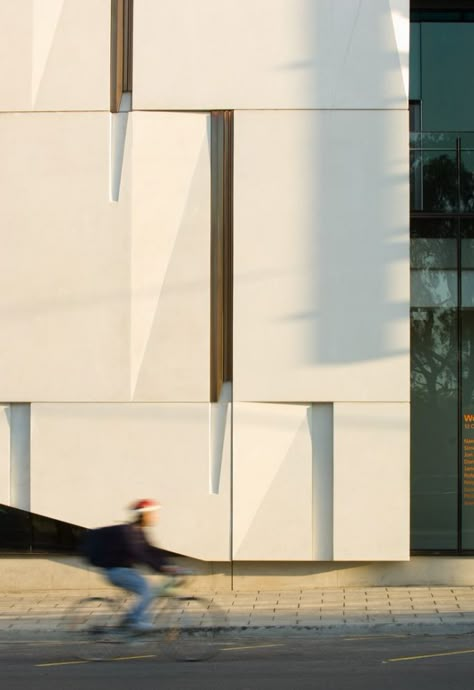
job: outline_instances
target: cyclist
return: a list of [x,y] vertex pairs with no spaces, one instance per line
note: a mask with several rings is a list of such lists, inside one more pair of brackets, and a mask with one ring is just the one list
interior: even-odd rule
[[157,572],[174,573],[177,569],[167,565],[164,552],[156,546],[152,546],[146,538],[145,529],[157,523],[160,505],[151,499],[142,499],[131,505],[132,517],[131,522],[92,530],[88,532],[81,551],[92,564],[102,569],[105,576],[112,584],[136,594],[138,598],[121,623],[139,631],[147,631],[154,628],[148,613],[148,608],[153,598],[152,588],[147,580],[134,566],[141,564],[147,565]]

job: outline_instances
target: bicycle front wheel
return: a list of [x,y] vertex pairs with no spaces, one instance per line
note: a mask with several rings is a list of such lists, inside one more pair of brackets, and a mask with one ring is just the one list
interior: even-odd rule
[[203,597],[187,596],[169,596],[157,600],[157,604],[154,610],[154,623],[157,629],[162,648],[165,654],[178,661],[201,661],[210,659],[220,650],[219,638],[225,627],[225,613],[211,600]]

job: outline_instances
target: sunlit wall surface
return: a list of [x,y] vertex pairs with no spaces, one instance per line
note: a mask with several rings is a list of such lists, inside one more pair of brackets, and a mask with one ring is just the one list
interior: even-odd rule
[[58,0],[51,2],[4,0],[0,12],[3,52],[0,121],[3,250],[0,257],[0,400],[0,503],[77,525],[92,526],[123,519],[129,501],[148,494],[162,501],[159,541],[169,550],[212,561],[334,561],[405,560],[409,558],[409,147],[408,142],[409,0],[123,0]]

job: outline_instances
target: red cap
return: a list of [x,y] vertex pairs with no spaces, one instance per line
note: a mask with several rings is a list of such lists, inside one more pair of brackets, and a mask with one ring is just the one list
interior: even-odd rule
[[135,512],[142,513],[155,511],[159,509],[160,507],[158,503],[152,499],[141,499],[131,506],[131,510]]

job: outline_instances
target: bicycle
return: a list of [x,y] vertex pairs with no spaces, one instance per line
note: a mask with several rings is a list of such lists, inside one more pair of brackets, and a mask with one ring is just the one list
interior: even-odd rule
[[137,632],[130,628],[121,624],[125,614],[125,599],[102,596],[87,597],[78,601],[65,616],[64,628],[77,645],[77,655],[81,658],[90,661],[110,660],[138,656],[153,656],[157,643],[166,655],[178,661],[201,661],[211,659],[219,650],[218,638],[225,627],[225,614],[211,599],[179,593],[177,590],[185,584],[186,577],[180,574],[166,577],[165,581],[154,589],[153,600],[149,610],[155,627],[151,632]]

